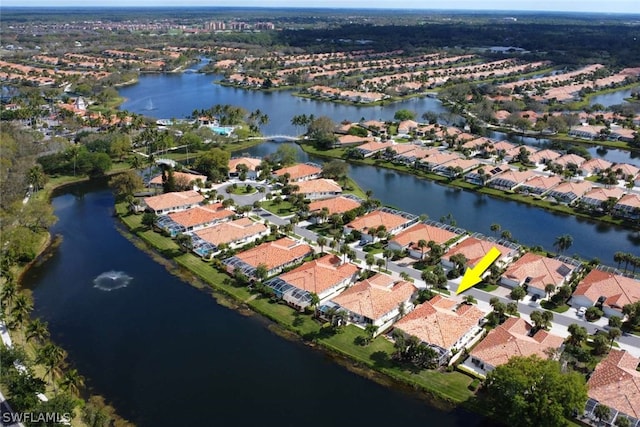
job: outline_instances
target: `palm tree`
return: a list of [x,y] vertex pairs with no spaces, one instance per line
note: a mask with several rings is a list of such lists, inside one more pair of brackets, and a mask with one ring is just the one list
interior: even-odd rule
[[545,292],[547,296],[548,299],[555,290],[556,286],[553,284],[549,284],[545,285]]
[[375,258],[373,254],[367,253],[365,256],[365,262],[368,268],[371,269],[371,268],[375,263]]
[[12,318],[11,326],[14,328],[19,328],[28,320],[31,313],[33,309],[33,303],[31,297],[27,294],[23,292],[17,293],[12,311]]
[[570,234],[566,234],[557,237],[553,245],[556,248],[559,253],[562,253],[568,249],[573,243],[573,238]]
[[423,260],[424,258],[424,252],[426,247],[428,247],[428,242],[424,239],[420,239],[417,244],[418,248],[421,249],[421,258],[419,259]]
[[323,236],[319,236],[316,241],[316,242],[320,248],[320,252],[322,255],[324,247],[327,243],[327,239]]
[[75,396],[79,396],[79,390],[84,387],[84,377],[80,375],[76,369],[71,369],[66,371],[60,383],[62,389],[67,391],[71,394]]
[[377,258],[376,261],[376,266],[378,266],[380,272],[382,269],[383,266],[384,268],[385,263],[384,259],[380,258]]
[[388,264],[389,260],[393,255],[393,251],[390,249],[385,249],[383,252],[383,257],[384,257],[386,261],[385,265],[385,269],[389,270],[388,269]]
[[54,393],[56,390],[55,378],[60,374],[60,370],[63,364],[66,354],[62,348],[52,343],[49,343],[38,349],[36,357],[36,363],[44,366],[45,370],[45,375],[51,375],[51,381],[54,386]]
[[38,318],[29,323],[26,330],[26,337],[27,341],[34,339],[38,342],[41,343],[45,342],[49,337],[49,332],[47,328],[47,323],[42,321]]
[[315,311],[317,307],[320,302],[319,296],[315,293],[310,293],[310,307]]
[[478,301],[471,295],[469,294],[465,296],[464,299],[463,299],[466,304],[471,305],[476,303]]
[[6,315],[10,313],[12,309],[12,304],[17,294],[17,286],[13,280],[7,280],[7,281],[2,288],[2,291],[0,291],[0,304],[4,309],[4,314]]

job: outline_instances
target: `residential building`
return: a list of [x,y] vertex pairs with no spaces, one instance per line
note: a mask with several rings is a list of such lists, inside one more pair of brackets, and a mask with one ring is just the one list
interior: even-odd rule
[[296,268],[266,282],[265,285],[271,287],[274,291],[276,296],[299,310],[303,310],[311,304],[311,294],[317,294],[320,304],[337,295],[357,280],[359,271],[358,267],[350,263],[343,263],[339,256],[329,254],[318,259],[307,262]]
[[568,181],[559,184],[547,193],[547,197],[553,197],[557,201],[563,203],[570,204],[579,199],[593,187],[592,183],[588,181],[580,181],[574,182]]
[[294,192],[298,194],[303,194],[306,199],[311,200],[321,199],[338,196],[343,192],[341,186],[331,179],[320,178],[311,180],[299,181],[294,184],[299,188]]
[[441,175],[451,178],[456,177],[480,166],[481,164],[478,160],[474,159],[468,159],[458,158],[432,168],[432,172]]
[[623,416],[630,419],[630,426],[637,427],[640,423],[640,373],[637,369],[640,360],[624,350],[611,349],[606,357],[596,366],[587,383],[589,399],[585,409],[585,414],[595,418],[594,411],[598,405],[606,405],[611,411],[610,417],[606,421],[608,425],[617,425],[616,419]]
[[401,331],[407,335],[417,337],[423,343],[431,347],[438,353],[439,365],[444,365],[452,355],[452,354],[465,348],[469,343],[481,330],[479,323],[486,314],[473,305],[460,304],[453,300],[437,295],[430,300],[419,305],[410,313],[395,324],[394,328]]
[[321,166],[311,163],[306,163],[302,164],[297,164],[279,169],[273,172],[274,177],[279,177],[284,176],[288,174],[290,182],[296,182],[314,179],[316,179],[320,177],[322,170]]
[[229,245],[231,247],[239,247],[269,234],[269,228],[262,223],[255,222],[250,219],[245,217],[232,221],[220,223],[213,226],[196,231],[195,234],[202,239],[218,247],[223,244]]
[[[173,174],[175,184],[177,188],[191,189],[197,191],[200,189],[198,183],[203,187],[207,180],[207,176],[203,175],[174,171]],[[164,183],[163,182],[162,175],[158,175],[149,181],[149,187],[156,188],[163,188]]]
[[561,157],[561,154],[555,151],[547,149],[543,149],[532,154],[530,154],[529,159],[532,162],[539,165],[543,164],[547,164]]
[[189,191],[167,193],[144,198],[143,202],[146,207],[146,209],[159,215],[167,213],[189,209],[198,205],[204,201],[204,197],[196,191],[192,190],[187,190]]
[[364,328],[367,324],[372,324],[378,327],[378,334],[383,332],[401,317],[401,312],[408,313],[413,309],[412,299],[417,290],[411,282],[396,280],[390,276],[379,273],[372,277],[357,283],[330,300],[340,309],[347,311],[351,323]]
[[620,179],[627,181],[633,180],[640,172],[640,168],[636,167],[636,166],[624,163],[618,163],[620,164],[615,164],[612,168],[616,173]]
[[579,267],[579,262],[571,263],[552,258],[545,257],[540,255],[528,252],[508,267],[501,279],[501,283],[506,286],[512,288],[525,285],[529,294],[536,295],[540,297],[546,296],[545,287],[550,284],[555,286],[556,289],[568,282],[572,273]]
[[244,157],[237,158],[230,159],[228,164],[229,178],[236,178],[240,175],[237,169],[238,165],[242,164],[246,166],[247,170],[246,175],[246,179],[252,180],[256,180],[257,178],[259,168],[263,160],[258,158]]
[[440,263],[446,268],[453,268],[454,264],[449,260],[453,255],[460,254],[467,258],[467,266],[473,266],[489,252],[494,247],[501,253],[500,257],[496,260],[496,265],[504,265],[516,255],[519,253],[519,246],[511,244],[512,248],[496,242],[475,237],[468,237],[447,251],[443,256]]
[[501,325],[490,331],[486,337],[470,351],[470,364],[480,375],[484,376],[496,367],[507,363],[512,357],[519,356],[525,357],[536,355],[544,359],[548,358],[547,351],[562,348],[564,338],[552,334],[544,330],[539,330],[531,337],[532,325],[522,318],[510,317]]
[[423,252],[428,253],[429,247],[419,248],[419,242],[423,240],[428,243],[432,241],[439,245],[443,245],[461,236],[457,232],[451,231],[452,227],[442,224],[432,225],[421,222],[413,225],[403,230],[390,240],[387,247],[392,250],[407,250],[410,256],[417,259],[422,259]]
[[424,158],[419,162],[418,166],[431,170],[438,166],[446,163],[460,158],[457,154],[450,153],[448,152],[438,151]]
[[490,179],[487,183],[488,186],[507,191],[513,191],[517,187],[523,183],[536,176],[536,173],[530,170],[521,171],[512,169],[508,169]]
[[548,176],[537,175],[523,183],[518,187],[518,191],[526,194],[543,195],[556,186],[562,182],[562,178],[556,175]]
[[368,213],[352,221],[344,226],[344,234],[348,234],[355,230],[361,233],[361,242],[365,243],[372,242],[376,239],[375,233],[382,227],[388,233],[393,235],[415,223],[418,221],[418,216],[387,208],[381,208]]
[[395,145],[390,141],[386,142],[381,142],[373,141],[361,145],[356,147],[356,149],[364,158],[370,157],[389,148],[391,148]]
[[335,214],[341,214],[359,208],[362,202],[359,198],[351,195],[340,195],[340,196],[323,199],[315,200],[308,205],[309,209],[309,213],[312,217],[312,221],[318,222],[316,214],[320,213],[324,208],[328,216]]
[[313,253],[312,247],[288,237],[285,237],[278,240],[270,242],[266,242],[260,245],[240,253],[233,257],[224,260],[223,263],[229,273],[233,273],[236,269],[240,269],[244,274],[251,277],[255,277],[255,271],[260,265],[264,265],[267,270],[267,277],[271,276],[278,273],[283,269],[294,265],[300,262],[305,257]]
[[567,154],[553,160],[552,159],[552,163],[562,166],[563,168],[567,168],[570,164],[579,167],[586,162],[586,159],[580,156],[573,154]]
[[196,206],[186,210],[170,213],[167,215],[174,223],[184,227],[186,232],[197,230],[221,222],[231,219],[235,214],[236,212],[223,208],[221,203],[211,204],[212,205]]
[[613,211],[614,215],[625,218],[629,219],[636,220],[640,218],[640,194],[633,193],[629,193],[622,197],[614,207]]
[[605,170],[610,168],[612,165],[612,163],[600,158],[593,158],[586,161],[580,166],[579,170],[581,175],[588,176],[597,175]]
[[624,190],[618,187],[612,187],[608,188],[604,187],[596,187],[589,191],[580,199],[580,203],[590,206],[593,209],[600,209],[604,203],[611,199],[619,200],[624,194]]
[[631,278],[605,271],[596,268],[591,271],[578,285],[571,299],[571,305],[577,308],[582,307],[601,306],[606,317],[615,316],[622,317],[622,308],[626,305],[640,301],[640,281]]

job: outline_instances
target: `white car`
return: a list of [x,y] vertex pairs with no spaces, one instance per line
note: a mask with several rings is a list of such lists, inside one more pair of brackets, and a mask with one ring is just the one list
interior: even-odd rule
[[580,307],[577,311],[577,316],[582,317],[584,316],[587,310],[587,308],[585,307]]

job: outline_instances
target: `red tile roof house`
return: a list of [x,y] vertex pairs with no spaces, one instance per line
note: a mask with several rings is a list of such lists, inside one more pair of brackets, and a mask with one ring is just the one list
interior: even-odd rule
[[273,176],[277,178],[277,177],[284,176],[289,173],[289,182],[297,182],[307,180],[315,179],[319,178],[322,172],[322,168],[316,164],[310,163],[306,163],[302,164],[297,164],[287,167],[282,168],[273,172]]
[[529,157],[538,151],[536,148],[524,145],[519,145],[507,150],[504,154],[504,160],[507,162],[511,162],[515,161],[517,157],[520,154],[520,150],[524,148],[524,150],[528,152]]
[[186,232],[197,230],[222,222],[229,220],[235,215],[235,212],[227,209],[222,208],[222,204],[220,203],[203,206],[198,206],[182,211],[169,213],[168,216],[173,222],[185,228]]
[[[200,189],[196,184],[197,180],[201,182],[203,187],[207,180],[207,176],[203,175],[180,172],[175,171],[177,172],[173,172],[174,177],[177,187],[187,188],[192,187],[191,189],[196,191]],[[163,188],[162,174],[150,179],[149,186],[155,188]]]
[[583,307],[589,307],[602,304],[602,309],[606,317],[615,316],[623,317],[622,312],[622,308],[628,304],[640,301],[640,281],[620,275],[607,272],[597,269],[593,269],[578,285],[571,299],[571,305],[576,308]]
[[193,190],[188,191],[167,193],[155,196],[147,197],[143,199],[144,204],[146,205],[147,209],[159,215],[162,214],[189,209],[197,206],[204,201],[204,197],[199,193]]
[[263,160],[258,158],[244,157],[238,158],[230,159],[228,165],[228,174],[229,178],[236,178],[240,175],[237,169],[238,165],[243,164],[247,167],[248,170],[246,174],[247,179],[252,180],[257,180],[258,170]]
[[561,154],[555,151],[547,149],[543,149],[534,153],[529,156],[530,161],[538,165],[546,164],[551,162],[560,157],[561,157]]
[[557,201],[561,203],[570,204],[576,201],[593,188],[592,182],[586,181],[579,181],[577,182],[563,182],[552,189],[545,195],[548,197],[552,197]]
[[468,237],[447,251],[441,258],[441,263],[444,268],[451,269],[454,265],[450,260],[451,256],[458,254],[464,255],[467,260],[467,266],[473,266],[482,258],[494,247],[500,251],[501,255],[496,261],[496,265],[504,266],[519,253],[519,247],[515,245],[511,248],[491,241],[474,237]]
[[437,295],[430,300],[418,306],[410,313],[395,324],[394,328],[409,336],[415,336],[423,343],[436,350],[439,356],[439,365],[444,365],[454,353],[467,347],[474,337],[482,331],[479,324],[486,314],[473,305],[461,304],[453,300]]
[[492,140],[486,137],[480,137],[464,143],[461,147],[465,149],[470,151],[469,156],[474,156],[483,153],[488,153],[493,145],[495,141]]
[[[417,244],[422,240],[428,242],[433,241],[439,245],[443,245],[455,239],[460,237],[460,234],[450,231],[446,225],[438,226],[422,223],[418,223],[402,231],[389,241],[388,248],[392,250],[403,250],[407,249],[409,254],[412,258],[421,259],[423,255],[423,250]],[[426,255],[429,251],[428,246],[424,251]]]
[[255,269],[262,264],[266,266],[268,277],[278,273],[285,268],[292,266],[302,261],[303,258],[313,253],[313,247],[287,237],[275,241],[267,242],[224,260],[223,263],[230,275],[238,268],[246,275],[250,277],[255,277]]
[[339,147],[354,146],[363,144],[368,143],[373,141],[373,137],[363,137],[355,135],[342,135],[337,138],[337,140],[334,144],[335,147]]
[[377,230],[384,225],[386,232],[393,235],[410,226],[418,221],[418,216],[387,208],[382,208],[373,211],[361,217],[357,218],[344,226],[343,233],[348,234],[355,230],[361,232],[361,244],[373,242],[378,238],[374,235],[370,234],[373,230]]
[[573,154],[567,154],[551,161],[551,163],[562,166],[564,168],[565,168],[572,164],[579,167],[586,162],[586,159],[580,156]]
[[356,150],[362,154],[364,158],[370,157],[376,154],[394,146],[393,142],[389,141],[390,142],[379,142],[373,141],[361,145],[356,147]]
[[[636,424],[640,418],[640,371],[636,370],[640,360],[626,351],[611,349],[608,355],[596,366],[587,383],[589,399],[585,409],[585,415],[595,418],[593,412],[598,404],[604,405],[610,408],[611,412],[610,419],[606,421],[608,425],[616,425],[616,419],[624,416],[635,420]],[[636,425],[632,419],[630,426]]]
[[460,156],[452,153],[439,151],[423,159],[418,162],[417,166],[424,168],[430,171],[431,170],[440,165],[444,164],[453,160],[460,159]]
[[593,158],[581,164],[579,170],[582,176],[589,176],[596,175],[612,166],[612,163],[600,158]]
[[310,217],[310,221],[314,223],[319,223],[323,220],[317,216],[324,209],[326,209],[327,216],[334,214],[345,214],[343,213],[359,208],[363,202],[358,198],[351,195],[341,195],[341,196],[313,201],[308,205]]
[[555,175],[551,176],[537,176],[530,179],[523,183],[518,187],[518,191],[526,194],[543,195],[556,186],[562,182],[562,178],[558,176]]
[[[412,300],[417,291],[416,287],[410,282],[395,279],[390,276],[379,273],[366,280],[357,283],[329,301],[325,306],[332,306],[344,310],[348,313],[349,321],[359,327],[364,328],[370,323],[378,327],[377,334],[382,333],[401,317],[400,305],[405,313],[410,312],[413,308]],[[321,313],[325,307],[320,307]]]
[[254,241],[269,234],[269,228],[262,223],[252,221],[251,219],[245,217],[232,221],[218,223],[212,226],[194,232],[195,235],[201,239],[218,247],[223,244],[227,244],[232,248],[237,248]]
[[294,184],[299,188],[294,192],[297,194],[303,194],[306,200],[310,200],[323,199],[337,196],[342,193],[342,189],[340,185],[333,180],[321,178],[312,180],[299,181]]
[[454,178],[459,176],[476,168],[482,164],[481,162],[475,159],[469,159],[457,158],[459,159],[454,159],[448,162],[435,167],[431,171],[435,173],[449,178]]
[[544,359],[549,358],[545,352],[549,349],[559,349],[563,344],[564,338],[551,334],[544,330],[538,330],[535,335],[529,336],[533,326],[521,318],[510,317],[501,325],[489,332],[487,336],[471,350],[469,359],[465,363],[466,367],[472,366],[475,372],[483,376],[498,366],[505,364],[511,358],[517,356],[526,357],[536,355]]
[[606,187],[596,187],[586,193],[580,200],[580,204],[585,204],[595,209],[600,209],[603,203],[608,201],[609,197],[618,200],[624,195],[624,190],[618,187],[604,188]]
[[627,181],[632,180],[640,173],[640,168],[629,164],[623,163],[615,164],[612,168],[616,173],[619,177],[619,178]]
[[622,197],[614,207],[613,211],[614,215],[625,218],[630,219],[640,219],[640,194],[631,193]]
[[527,253],[509,266],[501,278],[501,283],[510,288],[518,286],[526,285],[529,294],[545,297],[546,295],[545,286],[552,283],[556,289],[568,282],[572,274],[580,265],[578,261],[574,263],[567,262],[563,262],[557,259],[549,258],[532,253]]
[[520,171],[512,169],[508,169],[492,178],[487,183],[488,186],[506,191],[513,191],[517,187],[530,179],[536,177],[536,173],[530,170]]
[[419,123],[416,122],[412,120],[404,120],[406,121],[401,121],[398,126],[397,131],[399,136],[405,136],[409,135],[413,132],[419,127]]
[[350,263],[343,263],[339,256],[329,254],[318,259],[307,262],[296,268],[266,282],[265,285],[271,287],[274,291],[276,296],[299,310],[303,310],[311,304],[311,293],[316,294],[322,303],[336,296],[357,280],[359,271],[358,267]]

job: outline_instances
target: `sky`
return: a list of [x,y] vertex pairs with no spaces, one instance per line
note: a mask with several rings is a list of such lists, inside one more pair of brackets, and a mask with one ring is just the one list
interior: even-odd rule
[[451,0],[447,1],[421,0],[314,0],[307,1],[295,0],[95,0],[88,2],[84,0],[0,0],[0,6],[7,7],[77,7],[98,6],[121,7],[190,7],[204,6],[211,7],[219,6],[252,7],[295,7],[344,8],[367,8],[459,10],[502,10],[525,11],[557,11],[578,12],[629,13],[640,14],[640,0],[493,0]]

